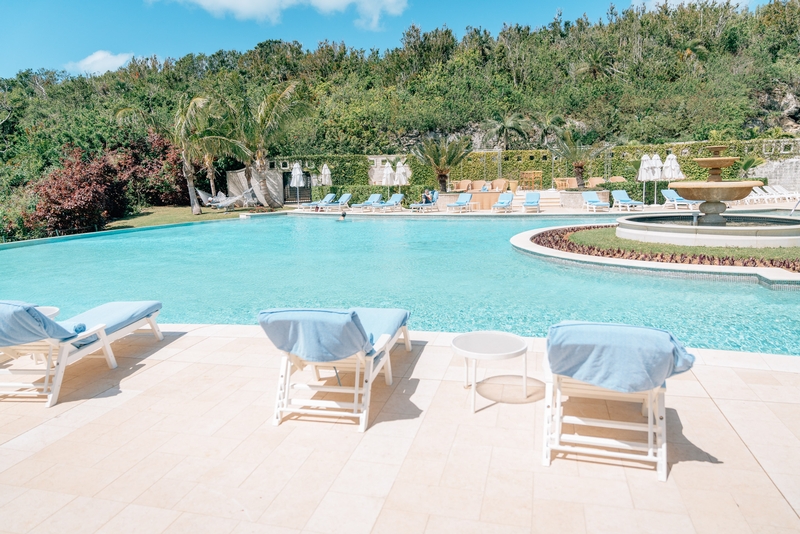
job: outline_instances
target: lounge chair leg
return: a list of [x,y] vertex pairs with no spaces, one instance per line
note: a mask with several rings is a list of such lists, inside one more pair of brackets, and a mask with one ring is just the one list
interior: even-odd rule
[[[360,418],[359,432],[365,432],[368,424],[370,396],[371,390],[370,378],[372,375],[374,362],[372,358],[368,358],[365,365],[363,383],[362,406],[362,412]],[[359,396],[356,392],[356,398]]]
[[64,344],[59,351],[55,366],[55,371],[53,377],[53,381],[50,393],[48,394],[46,407],[52,407],[57,403],[61,385],[67,364],[69,349],[72,346],[68,344]]
[[288,356],[283,356],[280,367],[280,372],[277,389],[275,411],[273,417],[273,425],[278,426],[282,421],[282,408],[287,404],[288,390],[287,383],[290,376],[290,365]]
[[383,370],[385,382],[386,386],[391,386],[393,382],[393,377],[391,363],[391,359],[389,350],[387,349],[386,355],[384,356],[385,360]]
[[412,348],[409,334],[407,326],[403,326],[401,330],[402,330],[402,334],[404,339],[405,350],[408,352],[412,350]]
[[549,447],[550,441],[550,436],[552,431],[553,395],[553,385],[551,381],[546,382],[545,400],[544,426],[543,437],[543,455],[542,460],[544,466],[549,466],[551,462],[551,452]]
[[155,337],[158,341],[162,341],[164,338],[163,334],[160,329],[156,321],[156,315],[153,316],[149,317],[148,316],[147,320]]
[[102,343],[103,347],[103,351],[105,355],[109,369],[117,369],[117,364],[111,346],[106,335],[105,330],[100,330],[97,334]]
[[663,390],[656,393],[656,409],[657,419],[656,423],[657,427],[657,448],[658,460],[657,469],[659,481],[666,482],[667,478],[668,464],[667,453],[666,432],[665,396]]

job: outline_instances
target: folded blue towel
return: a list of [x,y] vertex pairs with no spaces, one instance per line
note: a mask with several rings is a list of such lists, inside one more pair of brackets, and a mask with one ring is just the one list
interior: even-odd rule
[[349,310],[313,309],[281,309],[265,310],[259,313],[258,320],[267,335],[279,350],[294,354],[307,361],[326,362],[341,360],[362,351],[369,355],[375,354],[373,345],[382,334],[393,336],[407,321],[410,313],[406,310],[388,309],[354,308]]
[[0,302],[0,346],[11,346],[24,344],[51,338],[61,340],[66,340],[75,336],[75,330],[65,328],[49,318],[36,309],[36,305],[19,301],[11,301],[5,300]]
[[552,373],[570,377],[597,386],[625,393],[647,391],[663,385],[668,377],[687,371],[692,367],[695,359],[670,332],[658,329],[617,324],[566,321],[553,326],[549,330],[547,341],[548,359]]
[[82,332],[86,331],[86,327],[84,323],[76,323],[73,327],[74,332],[77,334],[84,333]]

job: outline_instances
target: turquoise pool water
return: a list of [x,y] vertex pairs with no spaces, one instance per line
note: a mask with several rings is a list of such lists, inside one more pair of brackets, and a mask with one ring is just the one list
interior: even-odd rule
[[18,248],[0,249],[0,298],[60,306],[63,318],[109,300],[156,299],[164,302],[161,322],[254,324],[259,309],[287,306],[334,307],[364,306],[401,307],[412,310],[410,328],[435,331],[504,330],[524,335],[545,336],[549,326],[563,319],[610,321],[668,328],[690,346],[792,354],[800,354],[800,293],[771,291],[757,285],[664,278],[639,274],[614,273],[554,264],[515,252],[508,241],[513,235],[531,228],[597,221],[585,219],[353,218],[342,223],[330,217],[299,217],[277,216],[113,234]]

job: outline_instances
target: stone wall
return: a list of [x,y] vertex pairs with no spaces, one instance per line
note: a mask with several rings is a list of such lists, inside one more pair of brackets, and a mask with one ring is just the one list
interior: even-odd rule
[[780,185],[791,191],[800,191],[800,158],[797,157],[780,161],[769,161],[751,170],[749,176],[755,179],[762,178],[767,178],[769,185]]

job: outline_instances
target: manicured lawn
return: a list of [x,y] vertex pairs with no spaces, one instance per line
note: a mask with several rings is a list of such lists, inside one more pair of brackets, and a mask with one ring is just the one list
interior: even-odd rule
[[141,213],[120,219],[108,224],[107,229],[135,228],[178,223],[238,218],[240,212],[245,213],[253,210],[242,208],[227,212],[205,208],[202,214],[197,216],[193,215],[189,207],[162,206],[146,208]]
[[711,247],[685,246],[640,242],[632,240],[618,238],[615,234],[616,227],[577,231],[568,238],[575,244],[613,250],[618,249],[648,254],[671,254],[702,255],[714,257],[729,257],[737,259],[744,259],[748,258],[765,259],[796,260],[800,259],[800,247],[772,248]]

